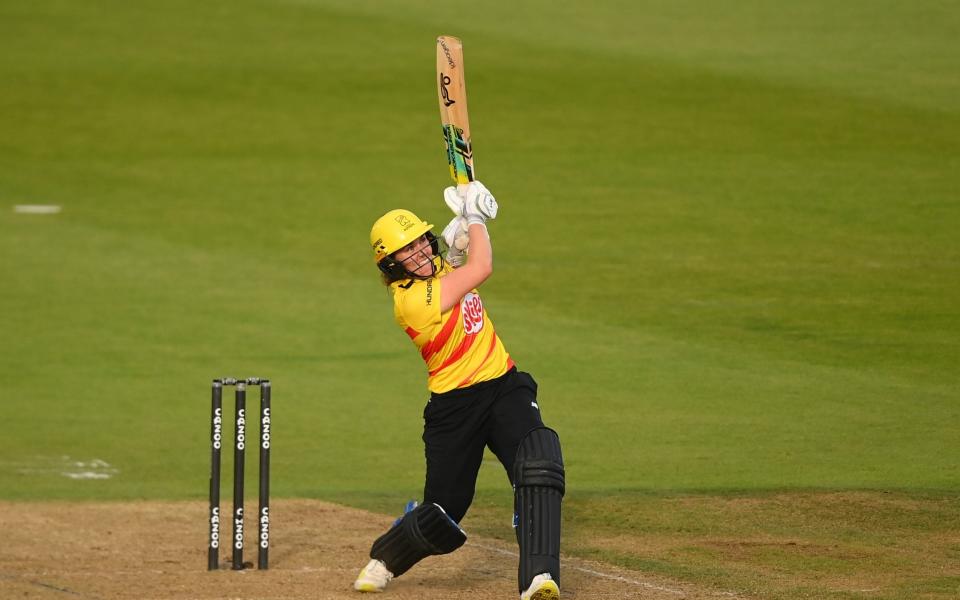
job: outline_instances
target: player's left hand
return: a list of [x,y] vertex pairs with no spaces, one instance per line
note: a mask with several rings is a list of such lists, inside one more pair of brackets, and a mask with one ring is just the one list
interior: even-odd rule
[[444,201],[453,213],[458,216],[463,215],[465,200],[465,198],[459,194],[456,187],[451,186],[444,189]]
[[464,264],[465,264],[467,255],[464,251],[451,247],[448,250],[445,256],[446,261],[455,268],[458,268]]
[[463,251],[467,249],[469,245],[469,237],[467,219],[461,216],[455,216],[444,229],[441,235],[449,247]]
[[466,258],[465,253],[469,245],[469,239],[468,226],[465,218],[461,216],[455,216],[444,229],[441,235],[446,242],[449,248],[445,258],[454,268],[459,267],[465,262]]

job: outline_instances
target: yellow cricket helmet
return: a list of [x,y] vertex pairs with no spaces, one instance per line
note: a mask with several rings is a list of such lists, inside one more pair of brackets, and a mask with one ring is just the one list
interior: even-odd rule
[[398,278],[411,275],[391,257],[394,252],[415,241],[422,235],[427,234],[433,246],[434,254],[439,255],[436,238],[431,232],[433,225],[417,217],[413,212],[403,209],[396,209],[388,212],[375,221],[370,234],[370,241],[374,259],[380,270],[390,278]]
[[422,235],[432,229],[434,225],[422,220],[409,210],[401,209],[396,209],[388,212],[377,220],[371,229],[370,240],[375,262],[378,263],[384,258],[416,240]]

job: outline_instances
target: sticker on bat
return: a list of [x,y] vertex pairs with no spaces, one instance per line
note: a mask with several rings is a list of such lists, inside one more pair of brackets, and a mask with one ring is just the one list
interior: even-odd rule
[[469,140],[463,138],[463,130],[452,125],[443,126],[444,137],[446,144],[447,158],[451,173],[451,177],[459,184],[464,184],[474,180],[472,164],[472,148]]
[[456,103],[456,101],[450,98],[449,93],[448,87],[451,82],[451,78],[447,75],[440,73],[440,90],[443,100],[445,108],[448,107]]

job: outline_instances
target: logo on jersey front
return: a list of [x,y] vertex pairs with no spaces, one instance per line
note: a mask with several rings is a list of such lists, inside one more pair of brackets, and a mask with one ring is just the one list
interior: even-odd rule
[[467,335],[472,335],[478,333],[483,327],[483,306],[479,295],[471,292],[465,295],[461,303],[461,311],[464,330]]

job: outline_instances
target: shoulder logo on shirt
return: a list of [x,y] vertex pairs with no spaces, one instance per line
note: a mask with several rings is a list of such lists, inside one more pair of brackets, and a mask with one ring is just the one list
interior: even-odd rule
[[461,310],[464,330],[467,335],[472,335],[478,333],[483,327],[483,306],[479,295],[471,292],[466,294],[461,302]]
[[431,306],[433,298],[432,296],[433,292],[433,288],[432,286],[433,280],[431,279],[426,281],[426,302],[427,306]]

